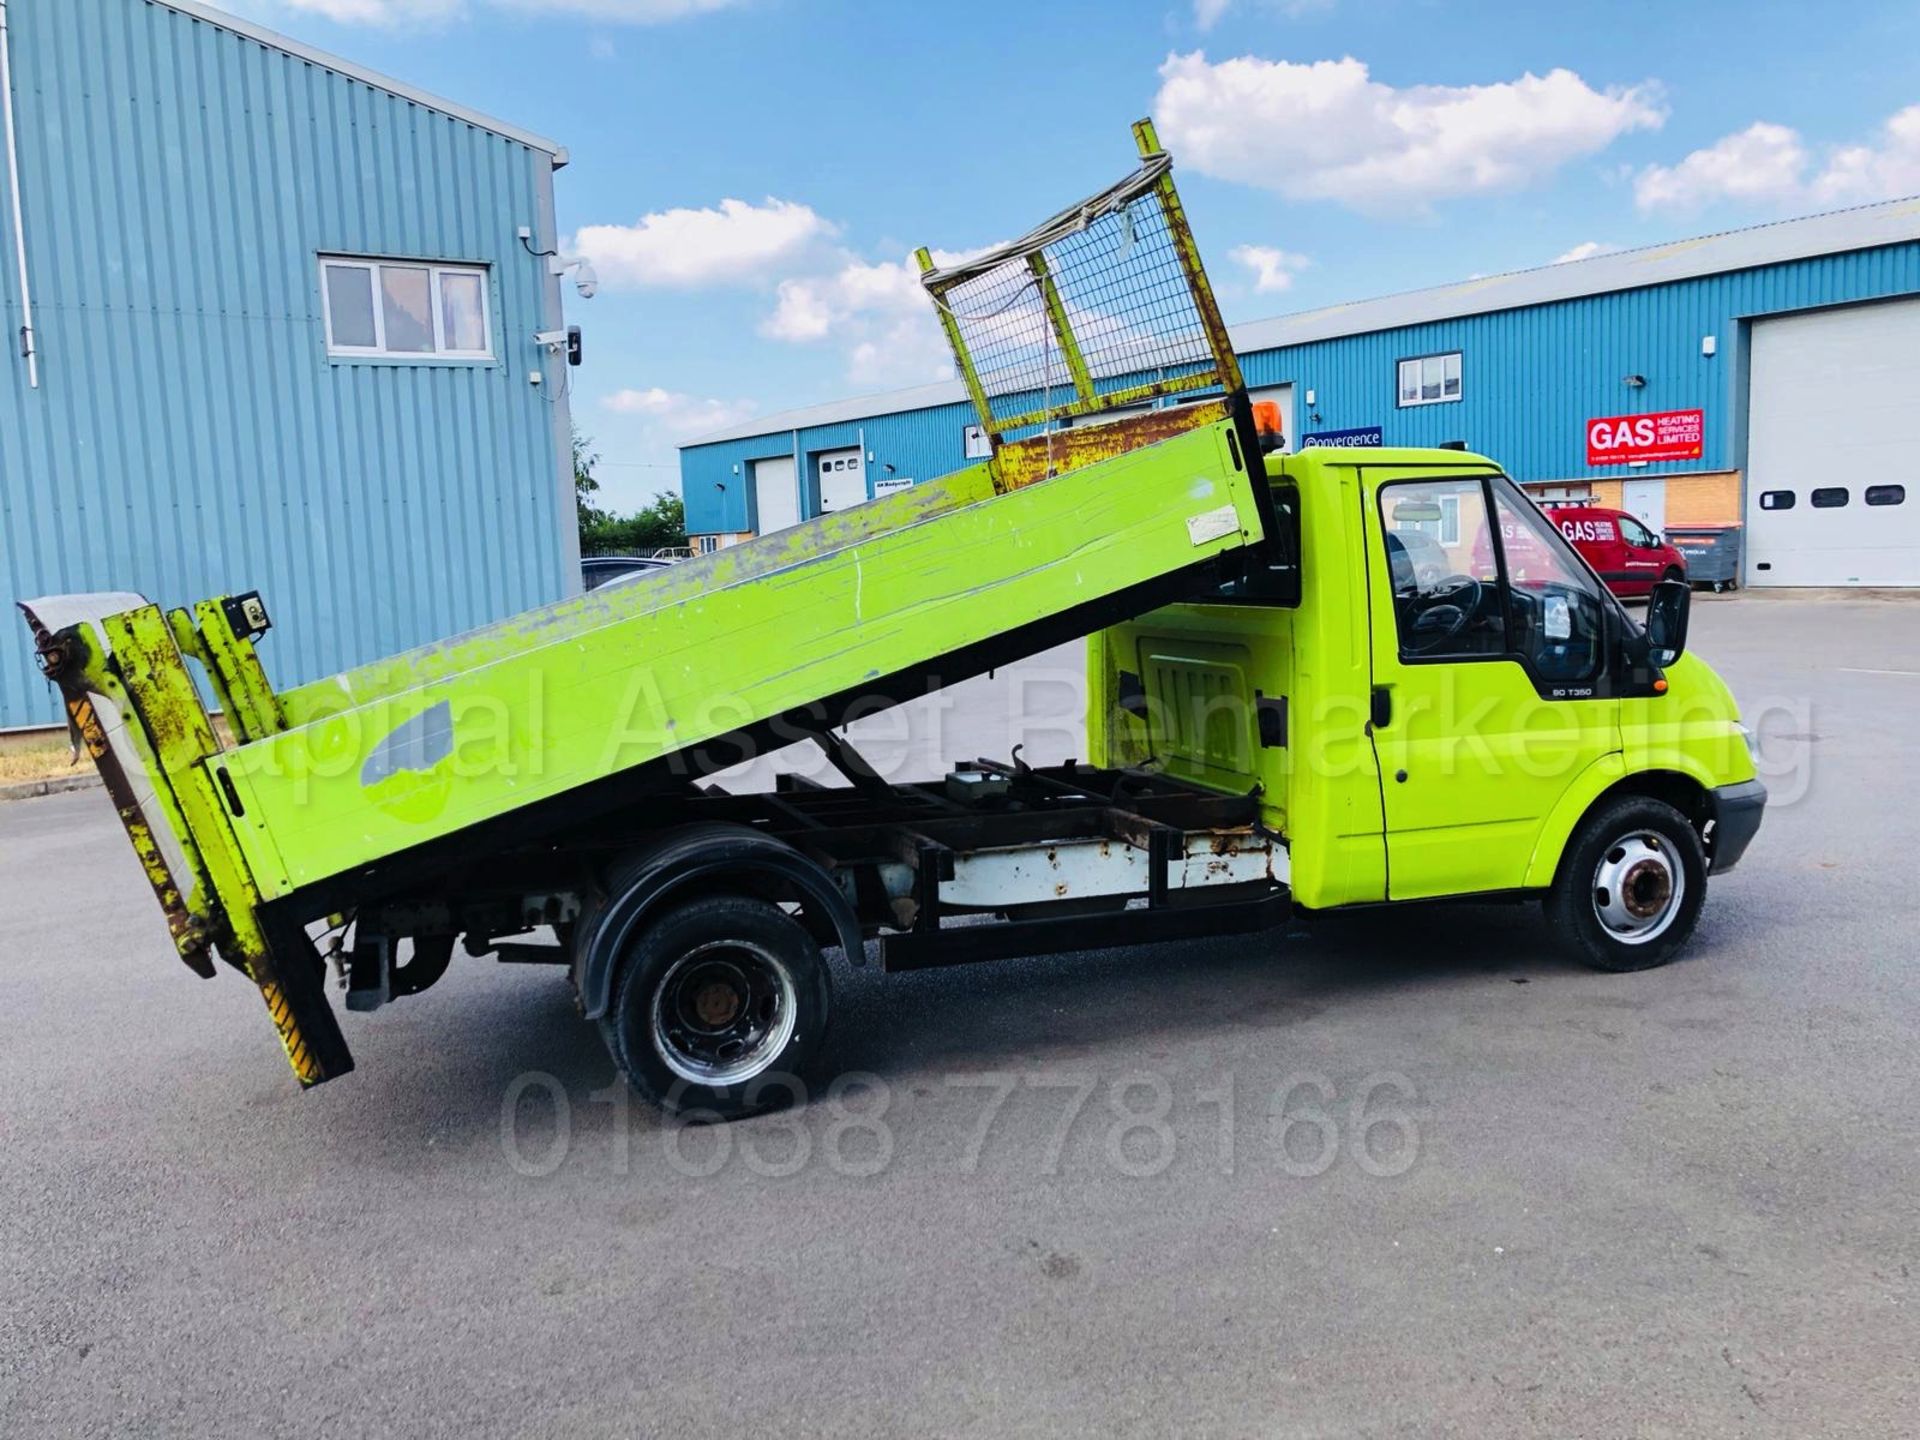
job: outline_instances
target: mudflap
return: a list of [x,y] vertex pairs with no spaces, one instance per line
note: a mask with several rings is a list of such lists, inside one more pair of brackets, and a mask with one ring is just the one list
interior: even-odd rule
[[260,918],[269,954],[250,958],[244,967],[259,988],[295,1076],[305,1090],[352,1072],[354,1061],[325,991],[326,967],[319,951],[302,926]]

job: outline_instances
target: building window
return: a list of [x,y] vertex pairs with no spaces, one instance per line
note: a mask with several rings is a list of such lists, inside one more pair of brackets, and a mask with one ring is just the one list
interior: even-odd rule
[[1810,503],[1813,508],[1842,508],[1848,504],[1850,497],[1848,489],[1844,487],[1823,487],[1814,489],[1810,495]]
[[1864,491],[1864,501],[1869,506],[1893,506],[1903,504],[1906,497],[1904,486],[1898,484],[1871,485]]
[[984,428],[979,425],[969,424],[963,429],[964,458],[975,459],[991,458],[992,452],[991,442]]
[[329,355],[357,358],[492,360],[487,270],[483,267],[341,257],[322,257],[321,276]]
[[1462,356],[1459,351],[1403,360],[1398,365],[1399,380],[1398,403],[1401,407],[1458,401],[1461,397]]
[[1795,492],[1787,490],[1764,491],[1760,496],[1760,508],[1767,511],[1780,510],[1789,510],[1795,507],[1796,501]]

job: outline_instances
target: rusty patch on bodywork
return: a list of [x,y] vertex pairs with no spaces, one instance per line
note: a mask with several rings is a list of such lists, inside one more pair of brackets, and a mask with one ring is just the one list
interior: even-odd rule
[[1221,422],[1229,417],[1228,403],[1223,399],[1166,408],[1004,444],[994,458],[995,489],[1002,494],[1072,470],[1095,464]]

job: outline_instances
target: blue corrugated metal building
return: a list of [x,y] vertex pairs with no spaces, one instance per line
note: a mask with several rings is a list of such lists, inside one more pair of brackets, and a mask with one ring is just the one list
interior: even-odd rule
[[[1466,444],[1495,458],[1543,500],[1585,500],[1635,511],[1656,530],[1690,523],[1744,524],[1750,584],[1920,584],[1920,486],[1909,505],[1901,481],[1911,456],[1912,361],[1920,342],[1920,202],[1907,199],[1235,326],[1232,334],[1251,391],[1280,404],[1291,443]],[[713,546],[770,527],[766,520],[836,508],[889,483],[947,473],[983,452],[959,381],[803,409],[736,426],[682,448],[681,465],[689,528]],[[1699,411],[1697,454],[1638,456],[1631,445],[1592,448],[1599,421],[1664,415]],[[1820,469],[1855,471],[1856,485],[1821,484]],[[1892,466],[1891,484],[1867,485],[1864,470]],[[857,476],[854,494],[831,494],[843,473]]]
[[[556,598],[579,585],[564,365],[532,337],[564,326],[559,280],[534,252],[555,246],[553,174],[567,159],[558,145],[185,0],[7,0],[9,137],[17,157],[18,215],[0,190],[0,292],[9,340],[0,389],[0,571],[7,599],[90,590],[136,590],[169,605],[258,587],[276,622],[262,650],[277,681],[301,681]],[[0,729],[56,723],[60,712],[17,618],[0,624]]]

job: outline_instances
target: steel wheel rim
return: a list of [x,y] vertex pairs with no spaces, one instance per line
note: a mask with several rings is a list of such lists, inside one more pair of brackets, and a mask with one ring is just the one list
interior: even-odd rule
[[1602,854],[1593,877],[1592,900],[1597,920],[1612,939],[1628,945],[1648,944],[1672,927],[1686,896],[1686,874],[1673,844],[1664,836],[1654,831],[1635,831],[1617,838]]
[[718,1087],[741,1083],[761,1073],[788,1045],[797,1021],[797,989],[786,965],[775,953],[751,941],[725,940],[699,945],[673,963],[654,990],[651,1005],[651,1030],[655,1052],[676,1076],[694,1083]]

